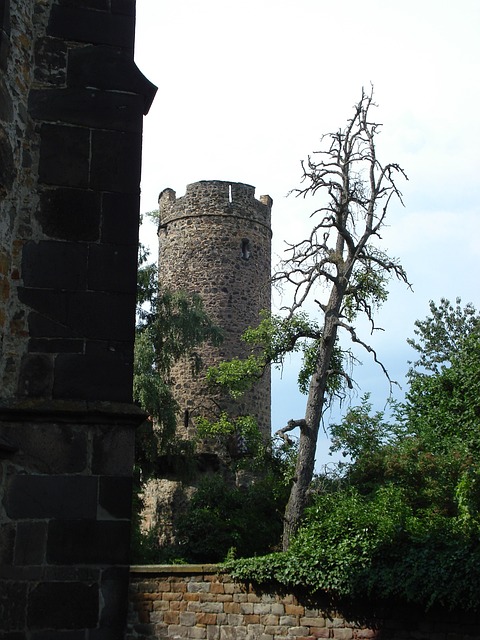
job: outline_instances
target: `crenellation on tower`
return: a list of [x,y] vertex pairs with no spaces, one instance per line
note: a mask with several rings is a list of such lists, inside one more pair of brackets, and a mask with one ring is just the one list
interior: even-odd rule
[[247,184],[224,181],[200,181],[187,186],[185,195],[177,199],[175,191],[168,187],[159,194],[159,209],[161,224],[169,223],[174,219],[212,215],[217,216],[223,215],[249,219],[267,227],[271,236],[271,210],[273,202],[269,196],[261,196],[258,201],[255,197],[255,187]]

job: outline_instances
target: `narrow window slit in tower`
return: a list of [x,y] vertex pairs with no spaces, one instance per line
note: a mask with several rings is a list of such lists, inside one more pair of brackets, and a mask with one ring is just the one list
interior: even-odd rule
[[232,198],[232,186],[230,183],[229,188],[229,203],[232,203],[233,199]]
[[241,248],[242,258],[246,260],[248,260],[249,259],[251,255],[250,242],[248,239],[243,239],[242,242]]
[[184,428],[187,429],[188,429],[189,423],[189,411],[187,408],[184,412]]

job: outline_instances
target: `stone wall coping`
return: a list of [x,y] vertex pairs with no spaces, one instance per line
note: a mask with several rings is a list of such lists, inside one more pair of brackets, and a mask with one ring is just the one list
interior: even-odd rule
[[213,574],[220,573],[220,565],[216,564],[176,564],[172,565],[134,565],[130,566],[130,574],[157,574],[161,575],[172,574]]
[[44,420],[49,421],[70,422],[75,421],[99,424],[115,422],[121,424],[130,424],[135,427],[145,420],[147,415],[144,411],[134,404],[108,401],[57,400],[39,398],[10,401],[0,401],[0,421],[26,421],[33,418],[37,422]]

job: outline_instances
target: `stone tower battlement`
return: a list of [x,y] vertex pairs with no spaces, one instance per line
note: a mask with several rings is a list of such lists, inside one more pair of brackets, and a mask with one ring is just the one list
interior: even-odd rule
[[185,195],[177,200],[175,191],[169,188],[162,191],[159,197],[160,224],[167,224],[176,219],[186,217],[204,215],[221,215],[245,218],[266,226],[270,232],[271,226],[271,215],[272,199],[268,196],[260,196],[259,201],[255,197],[255,187],[246,184],[222,181],[201,181],[187,186]]
[[[178,198],[172,189],[164,189],[159,196],[159,277],[161,285],[168,288],[199,294],[207,312],[214,322],[224,329],[225,341],[217,348],[205,344],[199,351],[207,367],[223,360],[247,355],[247,348],[240,338],[247,327],[258,325],[261,310],[271,308],[271,214],[272,200],[268,195],[255,199],[255,187],[246,184],[222,181],[201,181],[187,186],[185,196]],[[213,417],[223,410],[234,416],[249,414],[256,416],[261,432],[266,436],[270,436],[270,371],[265,372],[252,391],[235,401],[220,394],[212,395],[201,378],[193,378],[186,363],[181,362],[174,368],[175,396],[181,410],[177,424],[177,435],[189,438],[195,434],[195,416]]]

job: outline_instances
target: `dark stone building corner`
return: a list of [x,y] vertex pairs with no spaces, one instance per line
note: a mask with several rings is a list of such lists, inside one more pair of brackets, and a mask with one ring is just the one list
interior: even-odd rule
[[127,606],[131,504],[135,428],[145,417],[132,403],[133,358],[142,132],[142,122],[157,90],[140,72],[133,62],[135,0],[25,0],[4,0],[0,9],[0,639],[117,640],[123,638]]

